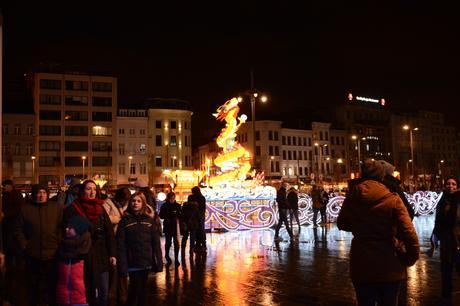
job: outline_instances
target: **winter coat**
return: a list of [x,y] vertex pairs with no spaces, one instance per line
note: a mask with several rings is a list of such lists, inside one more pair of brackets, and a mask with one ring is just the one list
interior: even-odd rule
[[182,234],[183,234],[188,231],[198,230],[200,227],[200,220],[198,203],[194,201],[189,201],[185,203],[184,203],[182,207],[181,220],[181,230]]
[[28,203],[23,206],[21,214],[16,218],[14,228],[14,236],[20,247],[21,251],[25,251],[27,255],[35,259],[44,261],[54,259],[62,236],[62,219],[64,207],[53,201],[49,201],[45,203]]
[[115,203],[113,199],[107,198],[109,199],[106,199],[103,205],[104,208],[108,215],[113,226],[114,232],[116,233],[117,228],[118,224],[123,216],[124,213],[127,207],[122,207]]
[[391,175],[386,175],[383,180],[383,184],[392,192],[393,192],[397,193],[399,197],[400,197],[410,216],[411,220],[413,220],[415,213],[413,206],[411,205],[410,204],[405,195],[403,190],[400,185],[401,185],[401,181],[395,177]]
[[433,231],[433,234],[436,235],[440,242],[440,251],[441,261],[449,263],[453,263],[453,256],[455,253],[457,246],[457,241],[460,241],[460,192],[456,192],[451,194],[444,192],[437,206],[436,211],[435,223]]
[[2,211],[3,215],[2,222],[2,231],[3,245],[5,253],[10,254],[17,254],[21,251],[16,239],[14,237],[14,230],[16,219],[19,215],[24,204],[24,199],[20,192],[15,189],[11,191],[2,193]]
[[279,210],[284,209],[288,209],[288,207],[286,195],[286,189],[283,187],[281,187],[277,192],[276,200],[278,204],[278,208]]
[[58,270],[56,290],[56,303],[60,305],[68,305],[85,304],[87,303],[86,292],[84,256],[88,253],[91,246],[91,236],[89,232],[87,232],[80,236],[64,238],[60,245],[58,252]]
[[298,196],[297,192],[294,191],[290,191],[287,196],[287,200],[289,209],[296,210],[298,210]]
[[203,195],[199,194],[192,194],[192,198],[191,200],[199,204],[198,205],[198,206],[200,218],[201,221],[204,222],[206,214],[206,199]]
[[119,272],[121,276],[126,276],[130,270],[142,270],[151,269],[155,272],[161,272],[163,264],[162,259],[162,254],[160,242],[160,234],[153,218],[143,214],[138,215],[126,214],[119,223],[117,234],[119,260],[118,262]]
[[[419,259],[419,245],[418,238],[407,210],[398,195],[389,191],[382,183],[372,180],[365,180],[352,187],[343,204],[337,220],[338,229],[353,232],[353,238],[350,253],[350,272],[352,281],[361,282],[393,282],[402,280],[406,278],[406,267],[414,264]],[[405,253],[400,248],[402,243],[405,247]],[[396,237],[400,237],[400,242]]]
[[323,202],[322,193],[320,189],[315,189],[317,190],[312,190],[311,196],[312,200],[312,203],[313,209],[319,209],[323,206]]
[[177,234],[177,225],[180,220],[181,216],[181,206],[176,202],[172,203],[168,202],[165,202],[161,207],[159,216],[162,220],[163,218],[163,232],[166,234],[170,234],[174,235]]

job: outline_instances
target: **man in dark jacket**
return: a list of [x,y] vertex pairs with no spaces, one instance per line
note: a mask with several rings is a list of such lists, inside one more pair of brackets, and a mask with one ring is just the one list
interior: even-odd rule
[[12,180],[6,180],[2,182],[3,189],[2,196],[3,232],[2,235],[3,235],[4,251],[6,258],[7,269],[13,263],[15,255],[17,255],[18,250],[18,246],[13,237],[14,221],[20,213],[22,207],[24,203],[24,199],[20,192],[16,189]]
[[[385,172],[380,162],[369,159],[363,162],[362,179],[358,183],[351,186],[344,202],[337,220],[338,229],[353,232],[353,238],[350,253],[350,271],[351,279],[354,285],[359,305],[370,305],[379,300],[382,305],[397,305],[399,290],[401,283],[406,277],[406,267],[415,264],[419,257],[420,248],[417,235],[406,208],[398,195],[389,191],[382,183]],[[403,244],[406,250],[400,249]]]
[[180,265],[179,256],[180,245],[179,242],[181,211],[181,206],[175,200],[175,195],[172,191],[167,196],[166,202],[161,206],[159,215],[162,220],[163,218],[163,231],[165,234],[165,258],[169,266],[172,262],[169,253],[171,247],[172,241],[174,244],[175,266],[177,267]]
[[28,264],[28,279],[29,297],[32,305],[46,305],[54,301],[55,284],[54,261],[55,257],[62,235],[62,226],[63,206],[48,200],[49,196],[47,187],[35,185],[32,188],[32,202],[23,206],[22,212],[15,221],[15,231],[14,235],[18,242],[21,250],[25,253]]
[[200,215],[199,210],[198,203],[193,200],[194,199],[193,195],[189,195],[187,202],[183,204],[182,208],[181,221],[181,231],[183,236],[182,238],[181,247],[182,257],[186,256],[185,255],[185,249],[188,238],[190,235],[190,243],[189,252],[191,256],[196,249],[196,242],[197,232],[201,229]]
[[196,243],[196,248],[201,251],[206,252],[207,248],[206,239],[205,222],[206,212],[206,200],[204,196],[202,194],[199,187],[197,186],[196,186],[191,189],[192,193],[192,201],[196,202],[198,205],[200,221],[200,227],[197,232]]
[[291,242],[294,238],[293,234],[289,225],[289,223],[287,217],[288,207],[286,191],[286,186],[283,184],[280,188],[277,193],[276,201],[278,205],[278,210],[279,220],[275,230],[275,235],[274,240],[277,241],[282,241],[282,239],[279,235],[279,231],[283,223],[284,223],[287,231],[291,240]]
[[293,220],[291,219],[295,218],[296,221],[298,226],[298,231],[297,236],[300,235],[301,228],[300,225],[299,216],[298,197],[297,190],[293,187],[291,187],[287,196],[287,200],[290,213],[290,224],[292,231],[293,229]]

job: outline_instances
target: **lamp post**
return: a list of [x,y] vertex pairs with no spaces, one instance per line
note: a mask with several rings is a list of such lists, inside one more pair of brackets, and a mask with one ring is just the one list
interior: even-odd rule
[[134,156],[129,155],[131,156],[128,156],[128,180],[129,182],[129,178],[131,177],[131,165],[133,157]]
[[318,179],[321,180],[322,172],[321,174],[322,162],[322,149],[323,147],[327,147],[327,144],[320,144],[316,142],[315,144],[314,142],[314,146],[318,147],[319,157],[317,165],[318,165]]
[[340,181],[342,172],[342,168],[343,160],[342,158],[338,158],[337,161],[337,162],[336,166],[339,170],[337,174],[337,185],[339,181]]
[[416,128],[418,127],[412,128],[408,125],[404,125],[403,128],[404,130],[408,130],[409,132],[410,151],[411,167],[411,173],[413,181],[414,186],[414,188],[416,183],[415,174],[415,163],[414,154],[413,135],[413,131],[417,131],[420,129]]
[[442,166],[444,162],[444,160],[441,160],[438,162],[439,174],[441,185],[442,186],[444,185],[444,181],[442,177]]
[[[266,96],[264,95],[260,95],[260,94],[254,87],[254,80],[253,71],[251,70],[250,78],[251,88],[242,94],[246,95],[250,97],[251,108],[252,132],[253,144],[252,142],[253,156],[253,166],[255,169],[256,161],[256,146],[255,125],[255,116],[256,108],[255,110],[256,99],[259,97],[261,102],[264,103],[268,100]],[[242,97],[238,97],[238,101],[240,102],[244,99]]]
[[87,157],[85,156],[83,156],[81,157],[82,161],[82,178],[84,181],[85,177],[85,161]]
[[31,156],[32,164],[32,184],[36,183],[35,182],[35,162],[36,158],[35,156]]
[[269,176],[269,184],[271,187],[272,181],[272,170],[274,167],[274,156],[270,156],[270,166],[269,171],[270,169]]

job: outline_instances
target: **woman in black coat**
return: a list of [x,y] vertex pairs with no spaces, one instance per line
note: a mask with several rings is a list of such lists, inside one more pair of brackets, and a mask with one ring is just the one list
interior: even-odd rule
[[169,256],[169,252],[171,247],[172,241],[174,242],[174,247],[175,263],[176,267],[180,265],[179,259],[178,259],[180,247],[179,242],[181,210],[181,206],[176,202],[175,197],[175,193],[169,192],[167,196],[166,202],[162,206],[160,210],[160,218],[164,220],[163,223],[163,231],[165,234],[165,256],[168,266],[172,262]]
[[93,305],[107,306],[108,302],[109,280],[109,272],[110,266],[116,266],[116,246],[113,228],[109,217],[103,207],[104,200],[97,197],[97,190],[95,182],[91,180],[86,180],[81,186],[79,192],[79,198],[74,201],[70,206],[65,209],[63,219],[64,230],[66,228],[71,217],[77,215],[85,218],[92,224],[91,233],[91,248],[85,260],[85,275],[87,286],[88,301]]
[[[460,213],[456,212],[460,209],[460,194],[458,190],[458,180],[454,177],[449,177],[445,183],[445,190],[437,206],[435,224],[431,238],[432,246],[430,252],[431,256],[440,241],[440,250],[442,285],[442,297],[448,301],[452,299],[452,272],[456,263],[455,260],[455,255],[457,251],[457,247],[460,247]],[[457,262],[457,273],[460,273],[460,262]]]
[[149,271],[160,272],[163,267],[159,228],[153,218],[148,215],[146,198],[142,192],[136,192],[131,196],[128,208],[119,224],[117,232],[117,237],[119,256],[119,273],[123,276],[129,275],[129,279],[128,296],[126,306],[137,305],[141,306],[145,304],[146,290],[145,290]]

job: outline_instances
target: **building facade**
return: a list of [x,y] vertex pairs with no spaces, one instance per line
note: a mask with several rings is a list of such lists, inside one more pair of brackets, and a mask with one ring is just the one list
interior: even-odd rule
[[34,128],[34,114],[23,114],[3,113],[2,134],[2,153],[3,157],[2,168],[2,179],[12,179],[18,185],[35,183],[34,175],[36,174],[35,167],[36,160],[34,144],[35,129]]
[[32,90],[33,94],[35,118],[34,127],[37,132],[35,143],[37,150],[38,170],[38,181],[52,185],[63,185],[72,177],[89,178],[107,182],[112,185],[116,183],[116,137],[117,93],[117,79],[113,77],[71,73],[63,74],[38,72],[34,74]]
[[141,180],[148,184],[149,181],[148,168],[149,160],[148,153],[150,144],[148,134],[148,111],[144,109],[127,109],[123,108],[118,110],[117,123],[117,178],[117,185],[128,184],[137,180]]

